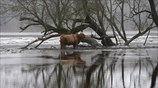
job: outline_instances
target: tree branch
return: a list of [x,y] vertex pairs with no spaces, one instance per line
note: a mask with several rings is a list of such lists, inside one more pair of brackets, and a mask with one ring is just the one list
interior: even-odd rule
[[134,16],[145,12],[146,13],[152,14],[150,13],[152,12],[147,10],[143,10],[138,12],[134,11],[136,13],[134,14],[129,18],[133,18]]
[[88,27],[90,26],[86,24],[81,24],[83,25],[80,25],[76,27],[71,30],[71,33],[76,33],[80,31],[82,31]]
[[156,26],[158,27],[158,16],[156,10],[155,4],[153,0],[148,0],[150,5],[152,18]]
[[124,44],[126,45],[130,45],[128,44],[133,41],[135,39],[139,37],[147,32],[153,28],[154,28],[156,27],[151,27],[151,26],[147,28],[145,28],[147,29],[142,32],[140,32],[134,36],[128,41]]
[[49,9],[49,7],[46,1],[44,0],[42,0],[46,6],[46,11],[47,9],[48,14],[54,23],[56,27],[57,25],[56,20],[55,19],[52,15]]
[[19,32],[22,32],[29,27],[35,25],[41,25],[39,24],[31,23],[33,24],[29,24],[24,27],[20,27],[21,31]]
[[50,35],[46,37],[38,38],[35,40],[26,45],[27,46],[22,47],[22,49],[26,48],[36,42],[41,41],[36,47],[36,48],[43,42],[53,37],[61,36],[59,35],[61,34],[57,34],[55,35]]
[[21,16],[20,21],[28,20],[31,21],[38,23],[39,21],[34,19],[34,18],[22,17]]

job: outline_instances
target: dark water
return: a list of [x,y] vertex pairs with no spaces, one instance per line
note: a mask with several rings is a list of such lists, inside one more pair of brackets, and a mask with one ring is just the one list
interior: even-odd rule
[[[19,37],[13,38],[10,41],[8,36],[1,38],[0,59],[0,88],[150,88],[151,85],[155,85],[155,88],[158,88],[158,81],[156,81],[158,72],[158,48],[150,48],[152,47],[144,48],[139,48],[130,49],[126,48],[122,49],[117,48],[101,49],[79,49],[75,50],[71,49],[64,50],[56,49],[43,48],[37,49],[18,49],[18,47],[22,46],[27,43],[31,40],[34,40],[30,37],[24,38]],[[154,41],[147,44],[151,45],[150,46],[154,44],[157,45],[157,42]],[[140,40],[139,42],[135,41],[135,45],[141,44]],[[58,44],[57,38],[53,44]],[[49,41],[45,43],[48,47],[50,43]],[[149,41],[154,39],[152,37]]]

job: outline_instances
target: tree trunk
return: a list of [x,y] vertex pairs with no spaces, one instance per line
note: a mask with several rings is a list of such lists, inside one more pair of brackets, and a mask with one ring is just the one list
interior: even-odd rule
[[86,16],[85,22],[89,24],[89,27],[93,29],[101,38],[101,43],[105,46],[112,46],[116,44],[114,43],[113,43],[110,37],[106,37],[109,36],[104,32],[106,31],[102,29],[95,23],[97,22],[95,22],[88,16]]
[[155,7],[156,9],[155,4],[153,0],[148,0],[150,5],[151,13],[152,18],[157,27],[158,27],[158,17]]

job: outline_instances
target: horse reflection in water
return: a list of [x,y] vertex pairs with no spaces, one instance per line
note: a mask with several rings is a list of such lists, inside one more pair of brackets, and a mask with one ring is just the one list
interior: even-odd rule
[[81,59],[79,52],[75,52],[71,53],[61,51],[60,58],[60,64],[63,65],[67,65],[81,67],[86,67],[86,62]]

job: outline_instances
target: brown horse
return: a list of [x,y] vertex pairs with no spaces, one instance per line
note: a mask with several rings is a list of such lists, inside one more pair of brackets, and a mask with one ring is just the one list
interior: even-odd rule
[[80,42],[81,40],[85,38],[85,34],[83,33],[79,33],[81,34],[68,34],[66,35],[64,34],[60,36],[60,43],[61,49],[65,49],[65,46],[68,45],[73,45],[73,48],[76,48]]

